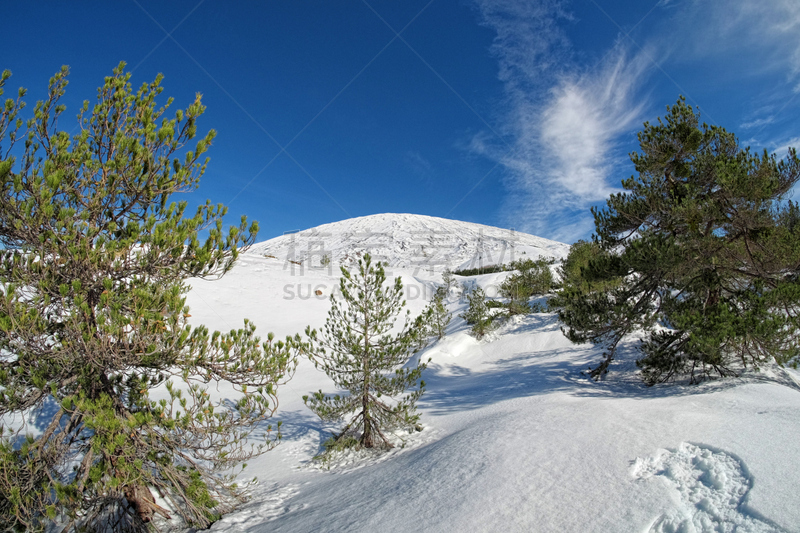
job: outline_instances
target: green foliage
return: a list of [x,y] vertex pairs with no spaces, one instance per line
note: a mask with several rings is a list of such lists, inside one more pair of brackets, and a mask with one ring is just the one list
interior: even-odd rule
[[445,295],[449,294],[451,289],[457,286],[457,281],[454,276],[454,273],[447,267],[442,274],[442,278],[443,286],[445,291]]
[[406,366],[415,350],[415,345],[425,327],[422,316],[412,322],[407,311],[403,327],[395,334],[390,333],[405,303],[400,277],[392,284],[385,286],[386,276],[381,262],[373,265],[368,253],[358,262],[358,270],[353,273],[343,267],[340,283],[341,301],[331,296],[331,306],[322,337],[318,338],[316,331],[306,330],[311,342],[309,356],[317,368],[323,369],[339,389],[346,390],[347,394],[324,394],[321,390],[303,398],[307,406],[325,421],[338,421],[349,417],[347,424],[334,440],[338,443],[357,438],[360,447],[394,447],[383,432],[403,428],[418,428],[419,417],[416,413],[416,402],[423,393],[425,383],[420,379],[427,364],[420,361],[416,366]]
[[323,466],[329,469],[333,460],[342,453],[348,450],[361,448],[359,440],[351,434],[348,434],[343,436],[335,435],[330,436],[323,444],[323,452],[313,457],[313,461],[318,461]]
[[514,262],[510,265],[518,271],[504,280],[499,289],[500,295],[508,299],[507,308],[510,315],[531,313],[529,301],[532,296],[538,296],[550,293],[554,287],[554,279],[550,267],[551,261],[544,259],[533,260],[527,259]]
[[485,292],[481,287],[475,287],[467,296],[469,303],[468,309],[460,315],[466,322],[467,324],[472,325],[471,331],[476,338],[481,339],[489,332],[494,329],[493,316],[487,303]]
[[562,269],[564,283],[558,301],[567,336],[575,342],[591,341],[607,346],[605,361],[591,373],[598,378],[606,371],[623,336],[642,328],[648,333],[640,348],[643,356],[638,362],[646,382],[655,383],[688,375],[693,382],[707,377],[736,375],[741,368],[757,367],[771,361],[782,365],[797,359],[800,342],[798,335],[800,233],[798,205],[781,201],[800,178],[800,163],[793,148],[783,161],[765,152],[759,156],[740,146],[734,135],[717,126],[700,125],[693,111],[681,98],[656,125],[647,123],[639,136],[641,152],[630,155],[638,175],[622,182],[626,192],[610,196],[605,209],[594,209],[596,234],[594,242],[575,245]]
[[590,268],[590,261],[594,261],[595,266],[599,265],[604,252],[597,242],[580,240],[570,246],[570,252],[559,267],[559,275],[560,281],[557,285],[555,295],[546,302],[550,309],[560,309],[562,314],[570,316],[569,320],[577,320],[581,317],[586,318],[594,316],[590,313],[573,313],[577,306],[587,303],[594,298],[603,298],[609,290],[620,284],[620,277],[607,277],[601,279],[593,274]]
[[488,309],[505,309],[507,308],[507,304],[499,300],[485,300],[485,304]]
[[495,273],[507,271],[513,269],[508,265],[503,264],[501,265],[489,265],[476,268],[457,270],[454,273],[454,274],[467,277],[491,273]]
[[442,339],[446,334],[446,329],[452,318],[452,313],[448,312],[445,301],[447,286],[439,286],[436,291],[433,298],[422,314],[426,327],[423,333],[426,337],[434,337],[438,340]]
[[[198,117],[205,111],[199,95],[188,108],[167,116],[169,104],[157,108],[161,76],[133,91],[122,63],[99,89],[95,104],[83,103],[76,135],[56,129],[65,106],[59,103],[68,82],[66,66],[50,80],[47,99],[37,103],[29,121],[18,118],[25,102],[7,100],[0,119],[0,172],[3,176],[0,203],[0,416],[29,412],[50,402],[55,411],[39,438],[28,438],[18,450],[10,444],[22,438],[16,431],[6,431],[0,440],[0,516],[3,529],[43,530],[57,520],[63,530],[143,531],[156,514],[178,513],[187,523],[204,528],[241,498],[228,474],[234,465],[275,445],[269,426],[256,445],[246,441],[275,412],[277,385],[293,371],[300,338],[280,342],[255,336],[255,326],[246,320],[243,329],[222,333],[188,325],[187,277],[216,278],[231,270],[240,250],[253,242],[258,228],[243,218],[238,226],[223,230],[224,206],[207,203],[187,217],[187,204],[170,202],[171,194],[195,190],[208,161],[201,159],[215,136],[213,130],[195,141]],[[236,391],[230,401],[212,402],[206,387],[225,381]],[[162,495],[171,508],[165,510],[154,502],[152,488]],[[166,390],[169,399],[150,400],[152,388]]]
[[[591,292],[606,289],[618,281],[614,280],[590,279],[590,274],[587,269],[591,260],[600,256],[603,252],[600,246],[597,242],[579,240],[571,246],[569,254],[562,262],[558,270],[560,281],[558,285],[559,292],[568,289],[572,289],[584,292]],[[555,301],[558,301],[556,296]]]

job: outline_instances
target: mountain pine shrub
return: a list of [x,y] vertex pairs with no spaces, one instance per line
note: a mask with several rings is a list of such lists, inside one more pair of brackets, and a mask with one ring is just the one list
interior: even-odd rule
[[427,326],[427,331],[428,335],[434,337],[438,340],[442,339],[446,334],[446,329],[452,318],[452,313],[448,312],[445,300],[447,293],[447,286],[444,285],[437,288],[431,301],[423,312]]
[[723,128],[701,124],[690,106],[681,98],[657,124],[646,123],[638,137],[641,151],[630,156],[638,174],[622,182],[625,192],[610,196],[604,209],[593,209],[596,231],[593,242],[574,246],[564,267],[567,276],[558,299],[565,333],[574,342],[591,341],[606,346],[605,360],[591,372],[596,379],[607,371],[622,338],[641,329],[647,334],[640,346],[639,364],[645,381],[650,384],[686,376],[693,382],[712,376],[733,376],[746,367],[757,368],[772,361],[780,365],[795,361],[800,351],[799,319],[800,305],[800,211],[795,203],[782,201],[800,179],[800,162],[793,148],[783,161],[768,153],[754,154]]
[[[186,217],[187,204],[171,202],[172,194],[194,190],[207,165],[201,158],[215,136],[212,130],[189,147],[197,132],[196,120],[205,111],[199,95],[189,107],[166,116],[168,105],[157,107],[161,76],[133,91],[122,63],[105,80],[93,105],[85,101],[79,113],[79,127],[75,135],[56,129],[66,106],[59,103],[68,82],[66,66],[50,80],[47,100],[36,103],[30,120],[22,121],[24,89],[6,102],[0,117],[0,401],[0,525],[3,530],[145,531],[155,516],[180,515],[187,523],[204,529],[242,497],[230,475],[232,467],[274,445],[276,436],[265,423],[277,407],[276,386],[290,375],[295,363],[295,340],[285,343],[255,336],[255,326],[246,320],[243,329],[222,333],[188,325],[187,278],[216,278],[231,270],[240,249],[253,243],[258,227],[242,218],[240,225],[223,232],[224,206],[207,203]],[[37,413],[40,435],[23,436],[25,428],[9,425],[15,416]],[[228,384],[235,393],[229,398],[213,401],[207,385]],[[6,70],[0,79],[0,93],[10,74]],[[152,389],[159,389],[160,400],[151,398]]]
[[[499,288],[500,295],[508,299],[507,310],[510,315],[531,313],[529,302],[531,297],[549,294],[555,286],[549,260],[543,258],[535,261],[530,259],[515,261],[511,265],[517,272],[507,277]],[[541,306],[537,306],[537,310],[541,310]]]
[[442,280],[445,291],[445,295],[449,295],[451,289],[457,286],[458,283],[452,271],[447,267],[442,274]]
[[472,326],[471,331],[477,339],[481,339],[489,332],[494,329],[493,316],[487,303],[485,292],[481,287],[477,286],[467,295],[469,303],[468,309],[460,315],[466,322],[467,324]]

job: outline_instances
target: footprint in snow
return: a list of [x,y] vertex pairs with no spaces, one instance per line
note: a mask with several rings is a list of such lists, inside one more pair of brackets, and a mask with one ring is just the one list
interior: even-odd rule
[[658,517],[649,528],[649,533],[744,532],[754,533],[779,532],[785,531],[746,507],[744,500],[752,485],[752,478],[740,460],[731,454],[684,442],[680,444],[677,450],[660,450],[655,456],[644,459],[636,458],[631,472],[635,477],[645,480],[655,476],[661,476],[670,482],[678,493],[675,499],[675,507]]
[[254,527],[259,531],[263,523],[274,520],[285,514],[308,507],[308,504],[295,503],[291,500],[299,493],[299,486],[295,484],[283,486],[275,484],[254,490],[252,500],[232,513],[225,515],[212,526],[213,531],[228,531],[235,530],[240,531],[247,527]]

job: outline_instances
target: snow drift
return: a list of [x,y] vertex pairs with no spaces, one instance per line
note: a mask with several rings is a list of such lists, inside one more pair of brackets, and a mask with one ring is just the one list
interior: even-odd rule
[[[330,379],[303,360],[293,380],[279,392],[278,418],[283,421],[284,438],[276,449],[251,462],[241,479],[259,478],[249,503],[212,526],[213,531],[265,532],[368,531],[653,531],[800,531],[800,484],[798,438],[800,434],[800,393],[795,372],[778,369],[694,386],[668,385],[645,387],[637,377],[633,351],[623,349],[606,382],[594,383],[580,373],[600,358],[599,350],[590,345],[572,345],[562,334],[553,314],[535,314],[510,320],[488,338],[477,342],[459,317],[450,324],[448,336],[427,348],[420,356],[433,358],[425,376],[427,391],[418,404],[424,432],[400,436],[406,444],[387,453],[344,456],[326,468],[311,460],[336,425],[321,422],[302,404],[301,395],[318,390],[334,392]],[[409,290],[408,307],[413,315],[420,312],[440,278],[441,266],[466,267],[476,251],[512,244],[518,255],[562,257],[568,246],[517,233],[510,239],[506,230],[412,215],[377,215],[323,226],[255,245],[226,277],[213,283],[195,279],[189,297],[194,323],[224,330],[239,326],[245,316],[257,323],[260,333],[290,334],[325,324],[330,290],[338,281],[338,268],[300,268],[286,259],[293,245],[297,262],[311,259],[308,243],[325,232],[325,249],[340,263],[368,250],[353,236],[365,229],[391,235],[378,249]],[[431,270],[411,261],[417,232],[447,231],[450,239],[435,255],[448,258]],[[507,272],[467,278],[485,288],[500,283]],[[466,305],[454,292],[447,302],[456,317]],[[496,247],[480,248],[497,235]],[[326,287],[318,296],[313,287]]]

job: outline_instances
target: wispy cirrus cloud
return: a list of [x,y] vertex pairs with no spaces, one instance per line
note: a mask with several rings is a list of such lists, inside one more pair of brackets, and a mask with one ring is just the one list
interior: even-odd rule
[[766,126],[775,122],[775,119],[774,115],[770,115],[763,118],[757,119],[750,121],[742,123],[741,126],[742,129],[747,129],[762,128]]
[[[800,9],[798,0],[730,0],[724,3],[713,0],[683,0],[670,23],[662,26],[658,39],[662,47],[671,42],[676,56],[696,65],[708,62],[726,66],[721,72],[727,71],[729,80],[741,81],[753,87],[749,106],[743,108],[740,127],[750,135],[749,144],[764,147],[771,147],[784,144],[786,140],[796,136],[796,114],[800,99]],[[759,83],[762,78],[770,82]]]
[[772,154],[776,155],[779,159],[786,157],[788,153],[790,148],[793,148],[800,151],[800,136],[788,140],[776,148],[772,150]]
[[733,52],[758,56],[761,69],[778,69],[784,72],[787,78],[795,84],[795,91],[800,90],[800,3],[796,0],[762,0],[755,2],[748,0],[729,0],[725,2],[714,0],[694,0],[683,6],[674,27],[690,38],[682,38],[683,48],[696,58],[728,54]]
[[607,178],[618,162],[612,153],[616,138],[634,128],[643,112],[643,103],[635,101],[635,93],[649,64],[642,56],[630,58],[620,48],[609,55],[609,59],[595,71],[563,79],[551,90],[552,96],[542,109],[540,127],[536,141],[545,149],[545,156],[539,159],[547,171],[546,180],[566,188],[578,204],[601,200],[614,190],[607,182]]
[[512,94],[523,95],[532,90],[541,87],[544,81],[563,69],[572,52],[569,41],[559,22],[571,20],[572,16],[566,8],[564,0],[537,0],[526,2],[520,2],[516,0],[476,0],[482,24],[494,30],[497,34],[491,49],[499,61],[499,79],[507,85],[507,91]]
[[410,150],[405,153],[404,159],[405,163],[411,168],[416,175],[423,178],[427,178],[431,174],[432,168],[431,162],[415,150]]
[[484,24],[494,29],[497,35],[492,50],[499,62],[499,78],[504,84],[507,97],[503,128],[508,144],[491,143],[484,135],[473,139],[473,149],[500,162],[505,169],[510,192],[505,208],[507,223],[525,231],[570,242],[591,232],[593,222],[587,208],[616,190],[608,180],[620,162],[615,150],[619,136],[629,132],[640,120],[644,104],[637,99],[637,91],[651,64],[645,53],[632,54],[619,42],[593,68],[580,67],[572,59],[571,46],[560,25],[571,18],[563,2],[548,0],[536,2],[520,2],[480,0],[478,4]]

